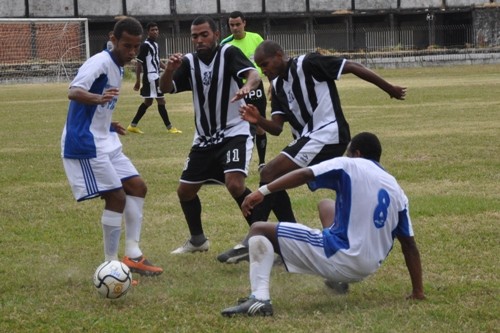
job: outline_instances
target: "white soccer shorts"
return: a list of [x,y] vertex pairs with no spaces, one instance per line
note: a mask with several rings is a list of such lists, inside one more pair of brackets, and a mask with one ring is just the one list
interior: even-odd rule
[[326,257],[323,246],[323,238],[322,231],[318,229],[314,229],[304,225],[296,223],[281,222],[278,225],[277,235],[282,257],[288,271],[292,273],[319,275],[326,279],[332,280],[338,282],[357,282],[362,280],[366,276],[345,276],[339,269],[343,263],[338,262],[338,258],[334,255],[329,258]]
[[63,158],[63,165],[74,196],[77,201],[81,201],[97,197],[104,192],[118,189],[122,187],[122,180],[124,180],[139,175],[137,170],[129,159],[122,151],[121,146],[120,148],[108,154],[102,154],[96,158],[84,159],[73,159]]

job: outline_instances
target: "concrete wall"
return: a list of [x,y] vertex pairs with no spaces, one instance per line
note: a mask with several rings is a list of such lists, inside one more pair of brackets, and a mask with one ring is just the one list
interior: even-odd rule
[[245,13],[262,13],[263,10],[262,5],[262,1],[248,1],[243,3],[241,0],[220,0],[221,13],[230,13],[234,11],[241,11]]
[[25,6],[23,1],[13,0],[1,0],[0,5],[0,17],[8,18],[12,18],[23,17],[25,14]]
[[[136,16],[159,15],[170,15],[171,13],[170,6],[170,2],[165,0],[127,0],[127,14],[131,16]],[[144,5],[146,1],[148,5]],[[119,1],[114,0],[118,3]]]
[[397,7],[397,0],[356,0],[355,3],[355,9],[358,10],[367,10],[388,9],[396,9]]
[[352,8],[351,4],[352,4],[351,0],[338,0],[334,1],[330,0],[309,0],[310,11],[314,12],[315,11],[330,11],[347,10],[351,10]]
[[480,47],[485,47],[489,45],[500,45],[500,6],[492,10],[479,9],[474,12],[474,29],[476,32],[476,44]]
[[[29,1],[29,9],[30,17],[74,17],[74,7],[73,0],[40,0],[36,1]],[[22,3],[24,1],[18,1]]]
[[443,0],[401,0],[401,5],[400,5],[402,9],[423,8],[439,8],[443,5]]
[[306,0],[266,0],[266,12],[282,13],[285,12],[306,12]]
[[[95,16],[99,13],[99,16],[112,16],[123,15],[123,9],[121,1],[114,1],[92,0],[83,1],[79,0],[78,5],[79,15],[83,17],[90,16]],[[53,0],[46,0],[49,1],[55,1]]]
[[446,0],[446,3],[447,7],[465,7],[477,5],[482,5],[490,3],[490,1],[488,0]]
[[[27,10],[30,17],[75,17],[74,0],[0,0],[0,17],[11,18],[24,17]],[[217,2],[220,2],[220,13],[228,13],[239,9],[245,13],[263,13],[262,0],[242,2],[242,0],[176,0],[176,10],[178,15],[218,14]],[[105,1],[101,0],[77,0],[79,17],[105,17],[123,15],[122,0]],[[447,8],[460,7],[479,7],[491,5],[490,0],[400,0],[400,9],[414,9],[443,8],[445,3]],[[126,0],[127,15],[152,16],[171,15],[169,0]],[[307,6],[307,0],[265,0],[265,13],[289,13],[306,12]],[[352,0],[309,0],[309,12],[351,10]],[[355,10],[384,10],[397,9],[398,0],[354,0]],[[500,0],[494,0],[492,5],[500,5]]]
[[217,14],[217,0],[177,0],[176,3],[177,3],[176,8],[178,14]]

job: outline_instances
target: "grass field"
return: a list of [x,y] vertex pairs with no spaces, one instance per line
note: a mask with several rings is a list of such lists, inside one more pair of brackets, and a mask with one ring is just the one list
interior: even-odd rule
[[[169,253],[188,238],[188,230],[176,196],[177,182],[193,137],[193,117],[190,93],[166,97],[173,124],[185,132],[181,135],[167,135],[154,105],[140,124],[146,135],[128,135],[122,138],[125,152],[134,162],[149,185],[141,247],[148,257],[165,268],[165,273],[157,278],[139,278],[139,283],[123,300],[111,301],[100,298],[92,285],[92,274],[103,258],[100,218],[103,204],[99,199],[80,203],[73,200],[60,160],[60,135],[65,121],[67,105],[67,84],[25,85],[0,85],[0,112],[3,129],[0,133],[0,250],[0,332],[440,332],[500,332],[500,66],[383,70],[377,71],[391,82],[409,87],[407,101],[391,100],[377,88],[352,76],[345,76],[338,83],[343,106],[353,134],[370,130],[381,138],[384,149],[382,164],[399,179],[410,200],[412,220],[423,263],[427,301],[413,302],[405,300],[411,285],[398,243],[377,274],[352,287],[348,296],[335,296],[328,291],[318,277],[288,274],[281,266],[273,270],[271,288],[275,316],[270,318],[222,318],[219,311],[249,293],[248,264],[222,265],[215,260],[216,255],[236,243],[247,232],[247,225],[231,197],[222,186],[204,187],[200,193],[205,231],[213,245],[205,254],[174,256]],[[303,187],[289,191],[297,218],[310,226],[319,226],[316,210],[316,201],[332,193],[321,191],[311,193]],[[131,82],[125,82],[114,119],[128,125],[141,101]],[[281,137],[268,137],[268,160],[276,155],[290,140],[290,133],[285,130]],[[255,159],[248,180],[249,187],[255,190],[258,182]]]

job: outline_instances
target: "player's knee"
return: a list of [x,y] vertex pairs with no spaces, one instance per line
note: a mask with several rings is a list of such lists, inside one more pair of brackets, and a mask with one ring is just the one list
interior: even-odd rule
[[137,176],[138,177],[133,177],[123,182],[122,182],[125,193],[128,195],[145,198],[144,197],[146,196],[147,192],[147,186],[143,179],[141,177]]
[[259,235],[263,235],[264,233],[265,228],[267,224],[267,222],[261,221],[257,222],[255,222],[251,225],[249,234],[252,236]]
[[242,195],[245,190],[245,184],[241,182],[237,181],[231,181],[226,183],[226,187],[229,192],[232,196],[233,198],[237,198]]
[[268,163],[260,170],[260,182],[267,184],[268,183],[272,182],[276,177],[272,164]]

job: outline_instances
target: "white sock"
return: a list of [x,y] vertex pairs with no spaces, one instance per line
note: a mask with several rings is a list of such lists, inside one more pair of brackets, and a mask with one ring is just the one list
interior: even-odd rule
[[108,210],[104,210],[101,219],[103,234],[105,260],[118,260],[118,252],[121,232],[122,214]]
[[249,239],[250,278],[251,290],[252,295],[257,299],[266,301],[270,299],[269,285],[270,281],[270,276],[274,260],[274,252],[272,243],[264,236],[254,236]]
[[126,198],[126,203],[124,211],[124,214],[126,229],[125,256],[132,258],[136,258],[141,256],[142,252],[139,247],[140,238],[142,225],[143,215],[144,198],[127,195]]

